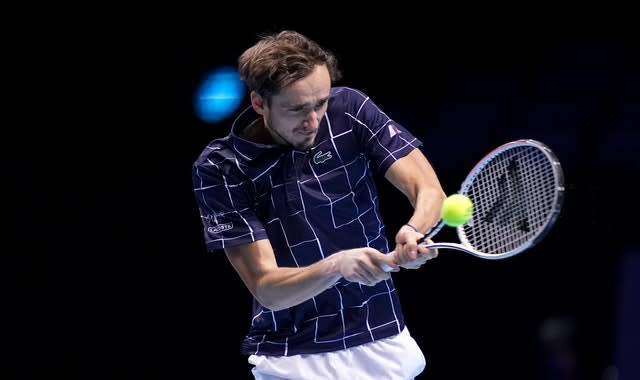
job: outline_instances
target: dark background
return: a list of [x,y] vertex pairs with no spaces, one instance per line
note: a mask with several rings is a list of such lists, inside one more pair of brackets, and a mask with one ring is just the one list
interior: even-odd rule
[[[222,370],[230,378],[250,378],[246,358],[239,354],[240,343],[250,321],[250,296],[222,253],[206,253],[191,183],[191,164],[210,140],[228,133],[229,121],[209,125],[196,118],[192,106],[193,93],[205,74],[219,65],[234,65],[239,54],[257,40],[257,34],[287,28],[303,32],[337,54],[345,78],[338,83],[363,90],[393,118],[420,137],[447,193],[454,193],[475,161],[494,146],[516,138],[533,138],[545,142],[557,153],[565,172],[565,204],[559,220],[545,240],[526,253],[503,261],[485,261],[451,250],[417,271],[404,271],[394,275],[411,332],[425,352],[429,364],[421,378],[555,379],[552,364],[561,361],[574,368],[572,379],[630,379],[638,377],[638,309],[639,241],[636,236],[637,194],[631,184],[640,178],[640,58],[635,27],[625,12],[609,14],[526,15],[527,9],[502,17],[446,17],[435,11],[408,20],[414,10],[404,9],[365,16],[355,12],[302,12],[299,16],[269,18],[259,12],[233,15],[205,10],[186,15],[166,12],[105,19],[91,13],[68,28],[46,28],[16,49],[31,58],[17,61],[15,98],[20,100],[18,127],[5,142],[9,218],[5,224],[11,242],[2,258],[6,287],[3,368],[21,378],[77,377],[82,378],[217,378]],[[380,181],[381,202],[391,234],[409,217],[410,207],[400,193]],[[456,239],[452,230],[444,230],[438,240]]]

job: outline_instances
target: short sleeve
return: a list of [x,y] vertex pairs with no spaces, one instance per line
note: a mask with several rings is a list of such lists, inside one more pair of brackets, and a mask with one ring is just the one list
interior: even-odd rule
[[405,156],[415,149],[423,145],[421,141],[405,128],[390,118],[367,96],[362,94],[363,98],[361,103],[355,112],[355,120],[354,129],[355,135],[359,142],[364,148],[364,152],[372,164],[372,169],[379,175],[383,175],[392,164],[399,159]]
[[212,251],[267,238],[265,228],[257,216],[255,210],[251,183],[230,166],[226,159],[218,157],[210,157],[206,160],[196,162],[193,166],[192,176],[196,201],[199,209],[207,251]]

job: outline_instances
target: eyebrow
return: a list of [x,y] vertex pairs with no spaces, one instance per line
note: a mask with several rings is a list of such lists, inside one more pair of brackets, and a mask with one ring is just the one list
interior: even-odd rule
[[[294,104],[287,107],[290,109],[302,109],[309,106],[312,106],[312,104],[310,103],[303,103],[301,104]],[[313,105],[314,106],[326,103],[330,97],[331,96],[327,96],[327,97],[320,99],[314,104]]]

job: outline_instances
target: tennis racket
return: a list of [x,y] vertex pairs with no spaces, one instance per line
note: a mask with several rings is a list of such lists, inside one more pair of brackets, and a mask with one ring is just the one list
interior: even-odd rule
[[[440,220],[418,243],[428,248],[451,249],[464,252],[483,259],[504,259],[525,251],[540,242],[556,221],[561,211],[564,195],[564,177],[561,165],[557,157],[549,147],[542,142],[530,139],[521,139],[506,143],[494,149],[484,156],[473,168],[463,182],[458,193],[469,197],[473,203],[472,217],[465,224],[455,227],[460,243],[446,242],[425,243],[442,229],[444,223]],[[384,264],[382,268],[389,272],[392,268]]]

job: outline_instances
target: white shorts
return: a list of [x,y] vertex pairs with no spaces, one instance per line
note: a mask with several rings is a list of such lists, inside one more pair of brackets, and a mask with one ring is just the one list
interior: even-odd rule
[[342,350],[333,352],[314,354],[307,354],[288,356],[277,356],[249,355],[248,362],[254,366],[252,370],[253,375],[256,380],[310,380],[314,379],[349,380],[369,380],[374,379],[397,380],[412,380],[423,371],[426,365],[425,357],[416,342],[406,328],[398,335]]

